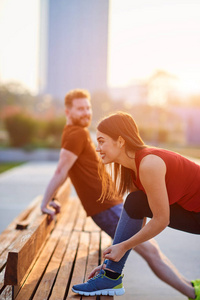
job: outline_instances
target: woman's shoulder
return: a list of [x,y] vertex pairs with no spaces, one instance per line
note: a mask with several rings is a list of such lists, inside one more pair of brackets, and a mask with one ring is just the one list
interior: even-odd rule
[[145,169],[152,168],[155,166],[157,167],[160,166],[164,165],[163,156],[164,155],[165,157],[165,150],[160,148],[150,147],[146,147],[136,152],[136,163],[141,167]]

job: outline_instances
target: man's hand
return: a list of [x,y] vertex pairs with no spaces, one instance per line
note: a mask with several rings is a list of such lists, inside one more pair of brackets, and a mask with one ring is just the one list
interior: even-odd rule
[[55,209],[53,209],[45,207],[43,207],[45,208],[41,207],[41,210],[43,214],[48,214],[48,218],[49,216],[48,221],[51,222],[55,217],[56,213]]
[[55,209],[56,214],[60,213],[61,207],[60,203],[56,200],[52,200],[49,204],[49,206]]
[[49,204],[49,206],[47,207],[42,207],[41,205],[41,210],[43,214],[48,214],[49,218],[49,222],[51,222],[54,218],[55,220],[55,215],[59,213],[60,213],[61,207],[60,203],[56,200],[52,200]]

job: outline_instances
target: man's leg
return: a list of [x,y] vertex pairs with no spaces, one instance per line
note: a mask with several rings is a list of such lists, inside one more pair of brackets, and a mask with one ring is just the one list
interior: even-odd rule
[[183,294],[189,297],[194,297],[194,289],[191,282],[185,278],[179,272],[171,262],[161,251],[158,244],[157,243],[153,238],[152,240],[145,242],[140,245],[136,246],[134,250],[141,256],[145,259],[151,269],[157,277]]

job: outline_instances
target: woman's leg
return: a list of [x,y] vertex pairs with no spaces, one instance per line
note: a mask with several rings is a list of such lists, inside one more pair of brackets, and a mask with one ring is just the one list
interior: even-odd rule
[[[143,222],[143,218],[134,219],[129,216],[128,212],[125,208],[125,204],[116,230],[115,235],[113,242],[113,245],[124,241],[128,239],[134,235],[139,231],[141,230]],[[107,269],[111,269],[113,271],[121,274],[124,267],[126,261],[131,250],[130,250],[126,252],[126,253],[121,259],[119,262],[115,262],[110,260],[108,260],[106,267]],[[139,199],[145,196],[143,192],[137,192],[135,193],[134,193],[133,197],[137,197]],[[129,199],[129,194],[126,200]]]
[[[151,240],[143,243],[135,247],[134,249],[142,258],[146,260],[147,263],[157,277],[162,280],[188,297],[192,297],[193,289],[191,282],[185,278],[179,272],[169,259],[164,255],[160,249],[158,244],[154,239]],[[123,203],[115,206],[92,217],[92,218],[97,225],[109,235],[114,239],[114,235],[123,207]]]
[[[124,205],[124,209],[122,217],[119,223],[117,228],[114,242],[115,244],[127,239],[134,234],[139,231],[137,227],[139,223],[146,216],[150,218],[152,217],[152,213],[150,209],[146,195],[143,192],[140,191],[129,194]],[[143,251],[138,246],[138,253],[146,259],[152,269],[161,279],[169,284],[174,287],[185,295],[189,297],[194,298],[194,289],[191,284],[185,279],[173,268],[171,263],[167,259],[166,257],[162,256],[163,265],[156,269],[156,261],[147,259],[148,251]],[[192,233],[200,233],[200,214],[187,211],[175,203],[174,205],[170,206],[170,227],[180,230]],[[128,251],[120,261],[116,263],[109,260],[106,267],[107,268],[119,273],[121,273],[127,258],[130,251]],[[164,266],[165,272],[167,268],[169,272],[163,276],[162,266]],[[135,230],[129,230],[125,235],[124,232],[129,228],[134,228],[136,226]]]

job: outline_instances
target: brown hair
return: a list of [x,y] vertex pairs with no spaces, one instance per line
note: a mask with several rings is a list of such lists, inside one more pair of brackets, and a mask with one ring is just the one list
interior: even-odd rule
[[[139,131],[137,125],[131,115],[123,112],[118,112],[105,118],[98,124],[97,129],[101,132],[107,135],[116,141],[120,135],[125,141],[125,150],[128,156],[128,151],[136,151],[148,147],[144,143],[142,139],[139,134]],[[133,182],[131,174],[130,169],[127,168],[117,163],[114,163],[114,167],[111,170],[112,175],[115,185],[118,190],[119,194],[123,195],[126,192],[130,192],[133,185]],[[107,182],[107,177],[105,173],[105,169],[101,168],[99,171],[102,181],[102,193],[100,199],[103,201],[105,197],[112,198],[112,190],[108,189]]]
[[81,89],[75,89],[70,91],[66,94],[65,99],[65,105],[67,108],[71,108],[73,103],[73,100],[76,99],[87,98],[90,102],[90,94],[87,90]]

